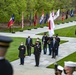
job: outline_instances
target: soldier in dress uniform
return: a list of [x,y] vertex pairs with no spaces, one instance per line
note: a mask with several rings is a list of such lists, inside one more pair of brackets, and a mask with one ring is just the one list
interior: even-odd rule
[[12,66],[8,60],[6,60],[5,56],[7,51],[9,47],[11,42],[12,42],[12,39],[9,37],[0,35],[0,75],[13,75],[13,70]]
[[34,49],[35,61],[36,65],[34,65],[38,67],[39,65],[39,63],[41,51],[39,43],[39,41],[36,41],[34,45],[33,44]]
[[76,62],[68,61],[66,62],[64,62],[64,73],[67,75],[73,75],[73,73],[75,70],[76,66]]
[[65,69],[63,67],[57,64],[55,64],[55,75],[62,75],[62,71]]

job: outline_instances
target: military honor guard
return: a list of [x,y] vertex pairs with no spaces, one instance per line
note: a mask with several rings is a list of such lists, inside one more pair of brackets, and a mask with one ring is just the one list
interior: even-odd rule
[[62,66],[55,64],[55,75],[62,75],[62,73],[64,69]]
[[75,70],[76,66],[76,62],[68,61],[66,62],[64,62],[64,73],[67,75],[73,75],[73,73]]
[[10,47],[10,42],[11,44],[12,40],[10,37],[0,35],[0,75],[13,75],[13,70],[12,66],[8,60],[6,60],[5,56],[9,47]]

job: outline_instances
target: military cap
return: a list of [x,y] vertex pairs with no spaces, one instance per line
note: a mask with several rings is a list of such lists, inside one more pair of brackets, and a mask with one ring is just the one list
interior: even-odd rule
[[0,46],[3,47],[9,47],[10,42],[12,42],[12,39],[11,38],[6,36],[0,35]]
[[63,65],[70,67],[76,67],[76,62],[68,61],[63,63],[65,64]]
[[64,69],[62,66],[58,65],[57,68],[58,70],[63,71]]

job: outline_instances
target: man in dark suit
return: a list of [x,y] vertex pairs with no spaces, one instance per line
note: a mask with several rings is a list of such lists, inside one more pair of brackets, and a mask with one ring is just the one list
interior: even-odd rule
[[27,39],[26,37],[26,42],[27,52],[28,56],[31,56],[31,49],[32,41],[32,37],[31,39],[29,35]]
[[19,51],[20,64],[20,65],[24,65],[24,59],[26,52],[26,48],[23,43],[22,41],[18,49]]
[[47,52],[47,41],[48,37],[47,36],[45,32],[42,38],[42,41],[44,54],[48,53]]
[[1,36],[0,34],[0,75],[13,75],[13,69],[11,65],[8,60],[5,59],[5,56],[8,49],[10,45],[10,42],[12,42],[12,39],[11,38],[6,36]]
[[58,46],[56,52],[56,57],[58,54],[60,42],[60,39],[57,33],[56,36],[57,37],[55,37],[58,43]]
[[56,51],[58,46],[58,42],[54,36],[53,39],[51,43],[52,54],[52,58],[55,58],[56,56]]
[[41,52],[40,48],[39,41],[36,41],[35,45],[33,45],[34,49],[35,61],[36,65],[34,65],[38,67],[39,65],[39,61]]

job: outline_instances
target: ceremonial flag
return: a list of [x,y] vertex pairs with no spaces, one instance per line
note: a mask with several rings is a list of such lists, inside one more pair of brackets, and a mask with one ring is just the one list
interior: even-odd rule
[[21,24],[23,30],[24,27],[24,20],[23,11],[22,13],[22,26]]
[[49,15],[47,13],[44,21],[44,23],[46,23],[49,17]]
[[9,22],[8,23],[8,28],[10,28],[14,23],[14,14],[13,14]]
[[60,13],[60,9],[59,8],[54,17],[54,20],[59,17]]
[[48,30],[49,28],[48,32],[50,37],[52,37],[54,34],[54,27],[55,29],[54,23],[53,16],[52,18],[52,13],[50,13],[50,16],[48,20]]
[[42,12],[42,15],[40,19],[40,24],[42,24],[44,19],[44,12]]
[[34,26],[36,26],[37,22],[37,11],[34,16]]

